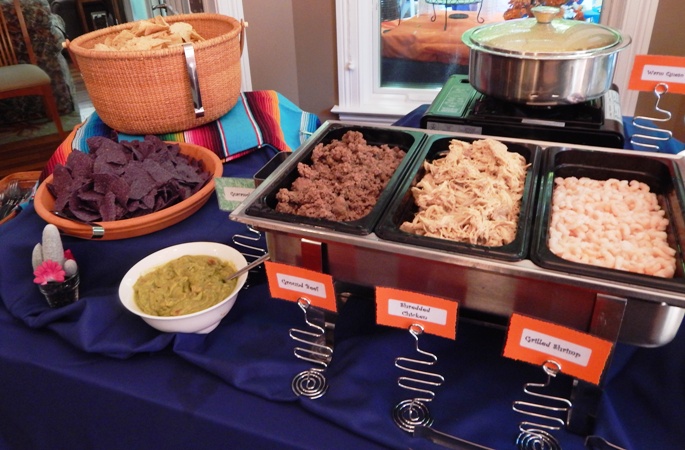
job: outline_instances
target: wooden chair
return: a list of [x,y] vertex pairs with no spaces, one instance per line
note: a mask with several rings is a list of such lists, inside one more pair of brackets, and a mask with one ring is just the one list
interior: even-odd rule
[[29,36],[19,0],[13,0],[14,7],[29,57],[30,64],[24,63],[19,63],[15,50],[12,43],[11,36],[7,21],[1,8],[0,11],[0,99],[37,95],[42,96],[48,115],[54,121],[60,138],[66,137],[61,121],[51,85],[51,80],[47,73],[37,65],[37,60]]

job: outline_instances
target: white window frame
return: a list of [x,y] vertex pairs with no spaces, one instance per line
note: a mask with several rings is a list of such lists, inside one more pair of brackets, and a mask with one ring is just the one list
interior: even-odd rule
[[[204,4],[207,12],[212,11],[232,17],[240,20],[244,20],[244,13],[242,0],[204,0]],[[243,50],[241,60],[241,92],[251,91],[252,89],[251,77],[249,59],[247,40],[247,33],[244,34],[245,42],[243,45]],[[248,26],[247,22],[244,26]]]
[[[439,91],[380,87],[380,49],[379,28],[380,0],[336,0],[337,45],[338,65],[339,102],[331,111],[339,115],[340,120],[375,123],[391,123],[423,104],[431,103]],[[630,74],[635,55],[647,54],[659,0],[604,0],[601,23],[620,30],[632,38],[632,43],[619,54],[614,79],[619,89],[622,114],[628,116],[634,115],[638,92],[627,89]]]

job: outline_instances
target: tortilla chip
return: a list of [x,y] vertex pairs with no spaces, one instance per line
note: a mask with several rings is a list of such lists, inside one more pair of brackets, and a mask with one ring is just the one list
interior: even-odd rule
[[53,172],[53,180],[46,188],[55,198],[55,209],[73,217],[89,221],[106,221],[137,217],[154,212],[184,200],[200,189],[211,179],[211,174],[204,171],[204,166],[201,162],[180,154],[180,145],[163,142],[156,136],[147,136],[141,141],[126,141],[119,143],[103,137],[94,137],[87,140],[90,153],[75,151],[70,154],[65,165],[57,165]]
[[191,24],[184,22],[176,22],[170,25],[160,16],[156,16],[152,19],[134,22],[130,29],[123,30],[114,36],[109,35],[105,37],[104,41],[95,45],[92,49],[104,51],[144,51],[171,47],[188,43],[203,41],[204,39],[193,27]]

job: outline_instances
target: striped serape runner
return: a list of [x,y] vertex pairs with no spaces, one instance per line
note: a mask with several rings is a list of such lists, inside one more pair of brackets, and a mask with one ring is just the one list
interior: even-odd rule
[[[158,135],[162,140],[190,143],[208,148],[215,152],[224,163],[230,161],[257,149],[263,145],[269,144],[282,151],[294,151],[320,126],[321,122],[316,115],[303,111],[278,92],[270,90],[242,92],[237,103],[230,111],[217,120],[193,129],[174,133]],[[65,163],[68,156],[73,150],[88,152],[87,139],[94,136],[103,136],[118,141],[142,140],[144,136],[127,135],[113,130],[103,123],[95,111],[79,126],[74,129],[51,157],[41,175],[41,181],[51,174],[56,165]]]

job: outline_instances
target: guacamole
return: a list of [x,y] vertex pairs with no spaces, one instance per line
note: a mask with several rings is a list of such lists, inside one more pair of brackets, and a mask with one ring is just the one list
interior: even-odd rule
[[150,315],[163,316],[176,316],[189,314],[206,309],[220,302],[229,296],[235,288],[237,283],[237,278],[229,281],[224,280],[237,271],[235,264],[212,256],[202,255],[186,255],[164,264],[142,275],[134,284],[134,300],[142,312]]

